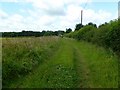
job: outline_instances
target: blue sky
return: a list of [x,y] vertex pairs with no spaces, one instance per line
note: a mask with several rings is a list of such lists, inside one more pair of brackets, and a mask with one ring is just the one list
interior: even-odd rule
[[[120,0],[114,0],[114,2],[111,0],[106,1],[104,0],[0,0],[0,32],[16,31],[16,32],[24,30],[40,31],[45,30],[54,30],[52,31],[59,30],[65,30],[66,28],[70,28],[74,29],[76,24],[79,23],[80,23],[80,11],[83,10],[83,24],[86,24],[90,22],[97,23],[95,24],[99,25],[105,22],[109,22],[111,20],[117,19],[118,15],[118,1]],[[87,1],[87,5],[86,3]],[[86,8],[85,6],[86,4]]]

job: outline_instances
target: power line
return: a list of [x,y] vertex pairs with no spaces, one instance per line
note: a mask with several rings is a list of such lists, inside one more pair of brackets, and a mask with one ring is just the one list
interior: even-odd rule
[[88,0],[87,0],[83,8],[84,10],[88,4]]

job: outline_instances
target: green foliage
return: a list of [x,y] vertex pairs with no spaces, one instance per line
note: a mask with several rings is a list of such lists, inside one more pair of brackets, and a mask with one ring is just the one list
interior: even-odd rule
[[92,39],[94,35],[94,33],[95,27],[91,26],[92,25],[88,25],[84,27],[78,31],[79,36],[78,39],[81,40],[89,41],[89,43]]
[[29,73],[39,65],[45,61],[48,57],[52,55],[53,51],[56,49],[58,40],[60,40],[56,37],[50,37],[52,38],[47,37],[43,37],[41,38],[3,38],[3,42],[2,47],[3,47],[2,52],[2,66],[3,64],[2,70],[3,68],[2,75],[3,87],[4,87],[10,84],[10,82],[11,82]]
[[70,28],[68,29],[66,29],[66,33],[68,33],[72,32],[72,29]]
[[80,29],[76,32],[76,31],[66,35],[65,36],[72,38],[74,38],[78,40],[83,40],[97,44],[105,47],[110,48],[118,54],[120,54],[120,20],[116,20],[112,21],[109,21],[111,22],[100,25],[97,29],[96,24],[91,23],[87,23],[89,24],[85,26]]
[[118,60],[119,60],[115,54],[109,50],[107,50],[104,48],[97,45],[93,45],[92,43],[88,43],[83,41],[81,41],[79,45],[79,49],[82,53],[79,54],[81,55],[80,58],[82,55],[81,61],[83,60],[82,64],[80,65],[81,67],[84,66],[83,68],[84,68],[86,64],[87,70],[84,71],[84,73],[87,72],[87,74],[88,75],[84,75],[84,77],[86,76],[87,77],[87,81],[86,79],[82,81],[85,81],[88,83],[83,85],[88,85],[88,87],[93,88],[118,88],[118,83],[119,85],[118,81],[119,77],[118,69],[119,70],[118,64]]
[[105,41],[106,39],[106,45],[111,48],[114,49],[112,50],[120,54],[120,24],[119,23],[115,21],[116,22],[112,22],[110,23],[111,27],[109,32],[108,35],[107,34]]
[[92,23],[93,22],[91,22],[87,24],[97,28],[97,25]]
[[83,25],[81,24],[76,24],[75,31],[77,31],[83,27]]
[[[48,58],[46,62],[44,62],[41,64],[32,72],[25,77],[19,78],[21,79],[16,82],[12,83],[11,88],[117,88],[118,86],[118,60],[116,56],[111,52],[108,50],[103,49],[105,48],[99,47],[97,46],[83,41],[79,42],[73,39],[65,38],[61,38],[58,45],[59,45],[59,48],[56,49],[54,55]],[[91,52],[92,50],[92,54]]]
[[72,32],[64,36],[66,36],[72,38],[74,38],[78,40],[82,40],[91,41],[94,35],[95,31],[96,28],[94,26],[90,25],[87,25],[85,26],[79,30],[74,32]]
[[0,37],[28,37],[32,36],[36,37],[45,36],[59,36],[57,35],[61,34],[63,35],[65,32],[61,30],[57,31],[44,31],[44,30],[41,32],[31,31],[27,31],[23,30],[22,32],[2,32],[2,35]]

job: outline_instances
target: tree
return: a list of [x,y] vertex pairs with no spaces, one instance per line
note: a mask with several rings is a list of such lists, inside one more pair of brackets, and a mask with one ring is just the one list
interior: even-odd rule
[[76,24],[75,31],[77,31],[83,27],[83,25],[81,24]]
[[88,25],[95,26],[93,27],[97,28],[97,25],[92,23],[93,22],[89,22]]
[[66,29],[66,33],[68,33],[72,32],[72,29],[70,28],[68,29]]

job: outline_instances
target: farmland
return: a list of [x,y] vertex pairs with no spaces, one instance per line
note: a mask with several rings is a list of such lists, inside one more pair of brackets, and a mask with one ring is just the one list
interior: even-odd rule
[[3,74],[2,72],[3,78],[3,88],[97,88],[117,88],[118,86],[118,57],[112,51],[96,45],[83,41],[78,41],[73,39],[67,38],[63,38],[51,36],[47,37],[27,37],[21,38],[23,37],[15,38],[2,38],[2,62],[3,68],[2,66]]

